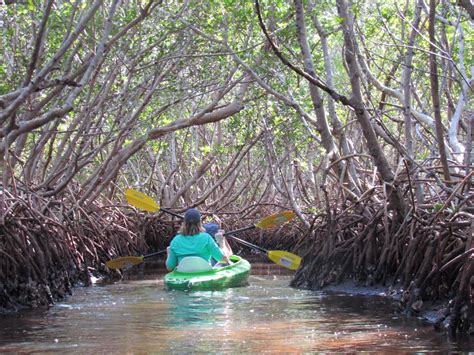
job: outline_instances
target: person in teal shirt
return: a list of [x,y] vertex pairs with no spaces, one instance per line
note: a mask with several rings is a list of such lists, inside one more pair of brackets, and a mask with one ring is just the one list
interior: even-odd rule
[[183,223],[179,232],[173,239],[167,249],[167,253],[166,268],[171,271],[175,268],[184,257],[193,256],[197,256],[202,258],[208,262],[210,262],[211,257],[220,262],[221,263],[229,263],[228,258],[223,253],[214,240],[204,229],[201,224],[201,215],[197,209],[191,208],[186,211]]

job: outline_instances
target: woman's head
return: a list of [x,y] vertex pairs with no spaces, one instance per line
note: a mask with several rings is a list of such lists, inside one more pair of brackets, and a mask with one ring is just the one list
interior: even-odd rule
[[204,230],[201,225],[201,216],[198,210],[194,208],[189,208],[185,213],[184,217],[184,221],[181,227],[180,232],[182,235],[194,235],[199,234],[199,233],[204,231]]

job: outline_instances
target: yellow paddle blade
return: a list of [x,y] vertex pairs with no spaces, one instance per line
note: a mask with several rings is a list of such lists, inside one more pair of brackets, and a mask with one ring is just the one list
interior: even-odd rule
[[110,260],[106,262],[106,266],[111,269],[118,269],[127,268],[141,263],[145,260],[143,256],[136,257],[132,256],[126,256],[124,257],[120,257],[116,259]]
[[293,219],[295,215],[296,214],[292,211],[283,211],[269,216],[265,218],[261,221],[255,225],[255,227],[260,228],[269,228],[279,226]]
[[138,191],[131,189],[126,189],[125,196],[129,204],[130,204],[140,209],[152,212],[160,211],[160,206],[150,197]]
[[269,250],[267,256],[268,254],[269,259],[276,263],[277,264],[289,269],[294,270],[298,269],[301,263],[302,258],[297,255],[290,253],[286,251],[278,250]]

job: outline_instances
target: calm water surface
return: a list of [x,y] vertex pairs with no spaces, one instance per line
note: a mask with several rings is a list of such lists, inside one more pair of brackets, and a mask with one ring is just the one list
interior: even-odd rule
[[278,275],[251,275],[249,286],[221,291],[188,293],[165,290],[161,275],[156,275],[151,279],[124,281],[111,285],[75,289],[75,295],[49,309],[0,317],[0,352],[87,353],[254,353],[273,352],[288,353],[311,352],[441,352],[445,353],[474,350],[472,339],[449,339],[445,334],[433,331],[432,326],[415,319],[408,320],[395,313],[395,304],[381,297],[367,297],[339,294],[326,295],[322,293],[289,288],[290,276]]

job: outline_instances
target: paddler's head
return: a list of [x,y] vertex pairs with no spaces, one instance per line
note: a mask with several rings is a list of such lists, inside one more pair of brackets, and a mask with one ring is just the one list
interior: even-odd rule
[[204,230],[201,225],[201,216],[198,210],[194,208],[190,208],[185,212],[184,219],[180,232],[183,235],[194,235],[199,234],[199,233],[204,231]]
[[214,238],[216,234],[219,230],[219,225],[215,223],[206,223],[208,224],[204,224],[203,226],[206,232],[212,236]]

